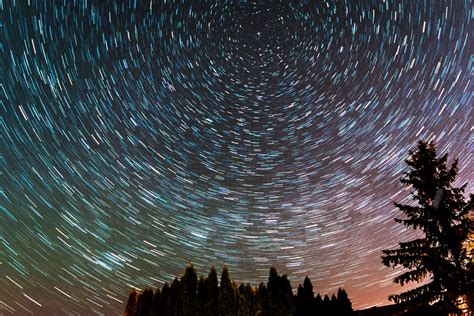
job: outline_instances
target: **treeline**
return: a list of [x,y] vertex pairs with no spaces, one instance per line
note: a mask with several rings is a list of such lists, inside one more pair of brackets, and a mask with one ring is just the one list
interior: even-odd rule
[[298,316],[313,315],[349,315],[353,314],[352,305],[345,290],[341,289],[330,297],[326,294],[323,299],[319,293],[315,297],[310,279],[306,277],[302,285],[300,284],[297,290],[297,294],[293,295],[291,284],[286,275],[279,275],[274,267],[271,267],[267,284],[262,282],[258,287],[254,288],[248,283],[239,285],[230,279],[228,268],[223,268],[219,285],[216,268],[212,267],[207,277],[202,276],[198,277],[193,265],[188,265],[180,278],[176,277],[171,284],[165,283],[161,289],[157,288],[155,292],[149,287],[138,293],[134,288],[130,293],[125,309],[125,316],[148,316],[152,315],[169,316],[207,315],[214,316],[233,316],[256,315],[265,316],[294,315]]

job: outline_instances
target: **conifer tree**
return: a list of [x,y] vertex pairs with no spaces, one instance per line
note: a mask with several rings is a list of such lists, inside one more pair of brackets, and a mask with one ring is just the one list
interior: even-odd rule
[[242,282],[238,288],[237,293],[237,303],[238,315],[251,315],[250,306],[250,302],[245,292],[245,286]]
[[192,264],[191,264],[186,267],[183,277],[182,276],[180,283],[181,284],[180,291],[180,305],[181,315],[186,316],[196,315],[195,304],[196,304],[197,284],[197,274]]
[[282,296],[281,294],[282,290],[281,285],[280,278],[275,267],[271,267],[267,284],[268,294],[268,309],[267,311],[269,315],[282,315],[283,308],[281,300]]
[[153,298],[153,290],[149,288],[147,288],[139,295],[139,299],[137,299],[137,315],[140,316],[149,316],[152,304]]
[[219,314],[218,306],[219,304],[218,300],[219,296],[219,288],[217,276],[217,272],[214,266],[212,266],[209,273],[208,278],[209,291],[208,292],[209,295],[208,300],[210,308],[209,311],[209,315],[212,316],[218,316]]
[[137,302],[137,315],[140,316],[149,316],[151,308],[151,305],[153,301],[153,290],[148,288],[141,293],[140,298]]
[[255,315],[257,312],[257,300],[255,296],[256,290],[257,289],[254,290],[248,282],[245,286],[244,290],[244,294],[249,304],[250,314],[251,315]]
[[296,307],[295,316],[301,316],[308,315],[308,313],[305,307],[304,300],[304,295],[305,295],[303,286],[300,284],[299,284],[296,297],[295,302]]
[[227,266],[224,266],[222,271],[219,290],[219,315],[227,315],[231,316],[233,315],[237,315],[236,294],[234,288],[230,279],[229,272]]
[[170,315],[169,309],[170,301],[171,301],[170,294],[170,287],[168,283],[166,282],[163,286],[161,292],[161,297],[160,301],[161,301],[158,307],[158,315],[162,316],[163,315]]
[[318,313],[320,313],[323,309],[323,300],[320,294],[318,293],[315,298],[314,303],[314,310]]
[[136,307],[134,316],[138,316],[139,315],[139,311],[144,307],[142,307],[144,302],[143,297],[143,293],[141,292],[137,294],[137,296]]
[[200,316],[209,315],[210,306],[208,298],[209,298],[209,287],[208,280],[202,276],[199,279],[197,288],[196,309],[196,315]]
[[267,300],[268,302],[268,306],[267,313],[273,315],[279,314],[280,296],[279,298],[280,287],[279,276],[275,267],[271,267],[270,269],[269,276],[267,284],[268,294]]
[[265,314],[272,315],[289,315],[293,313],[293,296],[290,283],[285,275],[280,277],[277,272],[275,267],[270,268],[269,280],[267,284],[268,293],[267,302],[268,306]]
[[266,310],[268,309],[267,296],[268,298],[268,291],[264,283],[262,282],[261,282],[258,287],[256,295],[257,309],[257,313],[260,315],[264,315]]
[[330,307],[331,312],[337,315],[338,315],[342,314],[340,312],[338,301],[336,296],[334,295],[336,294],[332,294],[331,298]]
[[287,315],[293,315],[295,311],[294,301],[293,296],[292,288],[289,280],[286,274],[285,274],[280,277],[281,297],[282,299],[283,313]]
[[338,290],[337,297],[339,307],[341,316],[342,315],[350,315],[353,313],[352,304],[350,301],[346,292],[344,289],[339,288]]
[[159,312],[159,308],[161,304],[161,292],[159,288],[157,288],[153,296],[151,312],[150,313],[151,316],[157,316],[161,315]]
[[179,314],[180,310],[180,289],[181,285],[179,280],[176,276],[170,287],[169,296],[168,302],[166,306],[165,311],[171,315]]
[[323,299],[322,307],[321,311],[322,310],[321,314],[324,315],[330,315],[332,311],[331,310],[331,301],[328,295],[326,294]]
[[129,295],[125,309],[125,315],[128,316],[135,316],[136,312],[137,304],[137,293],[135,289],[132,289]]
[[297,308],[297,314],[300,315],[314,315],[314,296],[313,287],[311,282],[309,278],[306,276],[303,283],[303,286],[300,285],[301,289],[301,295],[300,292],[300,288],[298,288],[297,298],[300,297],[298,302],[299,306],[295,307]]
[[391,295],[389,299],[398,303],[404,303],[409,306],[426,305],[430,303],[436,303],[436,310],[457,311],[457,299],[467,297],[472,280],[469,276],[467,265],[472,259],[468,257],[464,243],[467,241],[469,232],[473,230],[473,223],[469,216],[473,209],[473,194],[467,203],[463,195],[467,184],[460,187],[453,187],[458,172],[457,159],[449,169],[446,164],[447,160],[447,155],[437,158],[435,143],[419,142],[416,153],[411,151],[406,162],[409,167],[409,171],[404,173],[400,183],[411,186],[413,203],[409,205],[394,203],[405,215],[406,219],[394,219],[399,223],[416,230],[420,230],[423,234],[421,238],[399,244],[400,248],[392,250],[384,250],[382,258],[384,265],[393,267],[401,266],[409,270],[395,278],[393,282],[403,285],[410,282],[420,282],[429,277],[429,282],[399,295]]

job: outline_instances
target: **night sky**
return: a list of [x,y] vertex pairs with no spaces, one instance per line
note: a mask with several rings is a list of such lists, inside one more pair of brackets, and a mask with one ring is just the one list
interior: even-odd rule
[[403,161],[419,139],[437,141],[441,152],[460,159],[459,185],[469,181],[466,193],[474,190],[473,32],[474,10],[472,0],[366,1],[236,2],[198,3],[194,1],[92,1],[0,0],[0,113],[0,149],[0,313],[46,313],[52,309],[89,314],[93,311],[121,313],[131,287],[162,286],[192,262],[200,274],[207,274],[211,265],[228,264],[232,278],[239,282],[266,282],[271,264],[281,273],[289,273],[294,290],[307,274],[318,293],[330,293],[344,286],[355,309],[387,303],[387,295],[403,290],[391,281],[400,271],[382,266],[381,251],[416,236],[392,219],[400,214],[392,202],[408,202],[409,190],[398,182],[406,166]]

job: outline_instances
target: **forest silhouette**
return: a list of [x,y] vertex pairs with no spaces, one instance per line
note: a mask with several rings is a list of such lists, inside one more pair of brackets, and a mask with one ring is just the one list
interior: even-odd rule
[[147,288],[140,292],[133,289],[130,294],[125,309],[125,315],[129,316],[170,315],[190,316],[209,315],[217,316],[222,315],[236,316],[249,315],[273,316],[286,315],[353,315],[352,305],[345,290],[340,288],[337,293],[330,296],[326,294],[324,298],[318,293],[315,297],[312,284],[308,276],[298,287],[296,296],[293,293],[292,288],[287,276],[278,274],[275,268],[271,266],[267,283],[260,283],[258,287],[253,287],[248,283],[239,285],[230,279],[228,267],[223,266],[219,286],[216,269],[212,267],[207,277],[202,276],[198,278],[197,273],[191,263],[186,268],[181,278],[176,277],[171,284],[165,283],[162,288],[153,292],[152,288]]
[[314,295],[312,283],[307,276],[298,287],[295,296],[287,276],[278,274],[275,268],[271,266],[267,284],[261,283],[256,289],[249,284],[238,284],[230,279],[228,268],[224,266],[219,285],[216,268],[212,267],[207,277],[198,277],[192,264],[186,267],[183,276],[175,278],[171,285],[165,283],[162,288],[155,291],[149,288],[139,292],[133,289],[129,296],[125,309],[125,316],[158,315],[182,316],[193,315],[231,316],[254,315],[266,316],[293,315],[298,316],[323,315],[472,315],[474,299],[474,266],[473,262],[474,248],[474,194],[470,194],[467,200],[465,196],[466,183],[459,187],[455,186],[459,168],[457,159],[448,167],[448,154],[438,157],[436,143],[420,141],[415,152],[411,151],[405,161],[409,168],[403,175],[400,182],[410,188],[412,201],[408,204],[394,203],[403,215],[403,218],[395,218],[395,221],[421,233],[421,237],[411,241],[400,242],[397,249],[383,250],[382,263],[388,267],[404,267],[402,273],[395,278],[394,282],[402,286],[411,282],[421,283],[418,287],[389,297],[396,304],[383,307],[354,312],[348,294],[340,287],[336,295]]

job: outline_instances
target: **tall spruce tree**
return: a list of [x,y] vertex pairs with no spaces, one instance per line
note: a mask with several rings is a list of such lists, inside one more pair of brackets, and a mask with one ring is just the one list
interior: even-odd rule
[[217,275],[217,272],[214,266],[212,266],[209,273],[208,278],[208,283],[209,289],[208,293],[209,309],[209,315],[212,316],[218,316],[219,314],[219,300],[218,302],[219,296],[219,287]]
[[161,296],[160,303],[158,307],[158,315],[162,316],[163,315],[170,315],[169,308],[169,303],[171,300],[170,296],[171,294],[170,292],[171,290],[169,285],[166,281],[162,288],[161,292]]
[[199,279],[197,287],[196,308],[197,310],[196,315],[198,316],[202,316],[209,315],[210,308],[209,295],[209,288],[208,279],[202,276]]
[[331,297],[330,308],[332,313],[334,313],[336,315],[341,315],[337,298],[334,293],[333,293]]
[[160,304],[162,303],[161,300],[161,293],[160,288],[157,288],[153,296],[151,312],[150,313],[151,316],[158,316],[160,315],[159,310]]
[[245,290],[245,286],[242,282],[238,288],[236,295],[237,297],[237,307],[238,315],[251,315],[251,312],[250,307],[251,303],[246,295]]
[[281,305],[281,297],[280,293],[281,291],[280,278],[275,267],[271,267],[270,270],[267,284],[268,294],[267,300],[268,304],[267,315],[280,315],[282,306]]
[[469,202],[465,201],[464,193],[467,183],[460,187],[453,187],[458,171],[457,160],[448,168],[446,164],[447,160],[447,154],[437,159],[436,144],[420,141],[416,152],[410,151],[407,161],[410,170],[404,174],[400,182],[411,187],[413,203],[411,205],[394,203],[404,214],[406,219],[394,219],[399,223],[416,230],[421,230],[423,237],[407,242],[400,243],[398,249],[383,251],[382,261],[384,265],[393,267],[401,266],[408,270],[395,278],[393,282],[403,285],[409,282],[421,282],[429,278],[429,281],[418,287],[398,295],[390,295],[390,300],[410,306],[426,305],[436,303],[436,309],[448,311],[458,311],[458,302],[460,298],[468,299],[469,289],[472,285],[472,278],[468,272],[468,264],[473,259],[468,257],[465,243],[468,238],[468,233],[473,231],[473,221],[469,216],[473,209],[473,203],[474,199],[472,193]]
[[327,315],[334,314],[333,310],[332,312],[331,310],[332,304],[331,306],[331,301],[328,295],[326,294],[323,299],[323,301],[321,311],[321,315]]
[[303,290],[304,288],[303,295],[303,302],[304,310],[307,312],[303,315],[314,315],[314,297],[313,286],[308,276],[306,276],[303,283]]
[[125,315],[128,316],[133,316],[136,314],[137,308],[137,293],[135,289],[132,289],[129,295],[127,303],[125,309]]
[[237,308],[236,295],[235,290],[230,279],[229,272],[227,266],[224,266],[222,271],[219,290],[219,315],[227,315],[231,316],[233,315],[237,315]]
[[196,315],[196,305],[197,283],[198,283],[196,271],[191,263],[186,268],[184,274],[181,279],[180,284],[181,282],[180,293],[180,304],[179,308],[181,311],[180,315],[187,316]]
[[282,304],[284,312],[284,314],[289,315],[293,315],[295,311],[295,307],[292,289],[291,284],[286,274],[285,274],[280,277],[280,286],[281,290]]
[[143,307],[142,307],[144,303],[144,297],[142,292],[139,292],[137,295],[136,307],[134,316],[138,316],[140,311],[141,311]]
[[245,295],[250,306],[250,315],[255,315],[257,312],[258,306],[258,302],[256,296],[256,288],[254,289],[248,282],[245,286]]
[[308,313],[304,303],[304,295],[305,295],[303,286],[300,283],[297,289],[297,292],[295,300],[296,309],[295,313],[295,316],[303,316],[308,315]]
[[137,299],[137,316],[149,316],[151,310],[153,299],[153,291],[151,288],[146,288],[141,294],[140,296],[140,300]]
[[263,282],[261,282],[258,287],[256,292],[256,296],[257,314],[260,315],[265,315],[265,314],[268,309],[268,290]]
[[279,276],[275,267],[271,267],[270,270],[267,286],[268,291],[267,302],[267,308],[264,315],[280,316],[278,315],[292,315],[294,312],[294,307],[292,290],[291,285],[286,275]]
[[317,312],[315,313],[320,313],[323,309],[323,300],[320,294],[318,293],[315,298],[314,303],[314,310]]
[[180,281],[176,276],[170,287],[168,300],[167,304],[165,308],[165,311],[171,315],[179,314],[180,310],[180,292],[181,286]]
[[340,315],[350,315],[353,313],[352,304],[348,297],[347,292],[343,289],[339,288],[337,293],[337,297],[340,313]]

